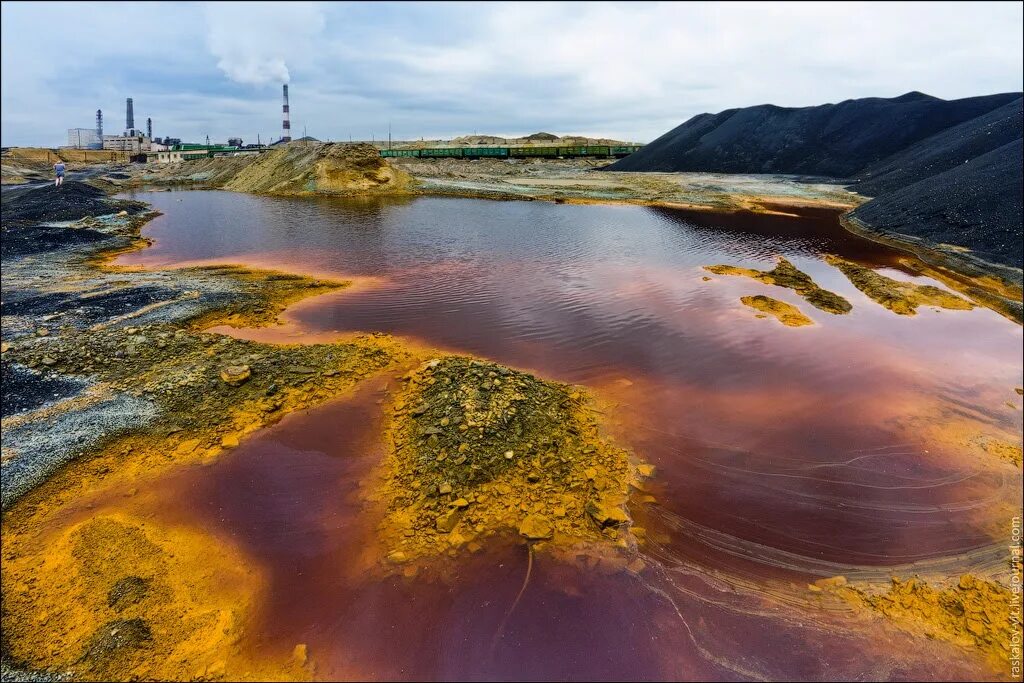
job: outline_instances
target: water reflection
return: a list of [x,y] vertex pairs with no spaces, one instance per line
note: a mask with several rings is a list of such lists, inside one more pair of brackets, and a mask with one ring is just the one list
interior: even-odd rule
[[[309,640],[328,677],[580,678],[933,677],[970,677],[975,671],[940,645],[922,646],[890,632],[856,630],[839,616],[784,611],[810,577],[855,571],[880,574],[914,563],[952,571],[992,566],[1007,512],[1019,504],[1020,475],[979,448],[980,439],[1020,440],[1021,414],[1012,390],[1021,384],[1021,328],[990,311],[922,311],[914,318],[896,316],[865,297],[820,256],[831,252],[902,278],[896,252],[843,232],[832,214],[793,216],[720,215],[655,208],[444,199],[290,200],[220,192],[168,192],[143,195],[165,214],[146,227],[155,246],[121,259],[126,263],[165,265],[201,262],[240,262],[318,274],[373,277],[372,284],[299,303],[287,315],[290,341],[347,331],[385,331],[591,386],[605,402],[609,430],[658,468],[656,505],[636,511],[652,535],[648,570],[640,578],[543,564],[499,647],[492,646],[496,626],[522,578],[522,548],[513,544],[451,565],[444,580],[369,581],[352,571],[373,533],[348,491],[360,468],[376,460],[374,403],[350,404],[293,418],[301,428],[276,428],[177,490],[199,523],[225,526],[274,572],[280,584],[262,622],[266,647]],[[737,277],[709,277],[700,266],[722,262],[768,270],[780,254],[855,306],[849,315],[835,316],[813,309],[792,292]],[[795,304],[816,322],[795,330],[756,317],[737,300],[759,292]],[[253,338],[273,339],[281,330],[239,332]],[[862,657],[881,663],[865,675]],[[238,501],[271,501],[259,509]]]

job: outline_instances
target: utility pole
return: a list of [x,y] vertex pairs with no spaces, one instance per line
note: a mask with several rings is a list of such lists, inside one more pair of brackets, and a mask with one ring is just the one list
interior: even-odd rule
[[392,132],[391,123],[389,120],[388,131],[388,149],[391,150],[392,146]]

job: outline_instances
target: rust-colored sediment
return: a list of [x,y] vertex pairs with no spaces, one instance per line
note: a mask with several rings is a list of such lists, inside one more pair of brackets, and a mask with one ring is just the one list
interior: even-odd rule
[[705,270],[716,274],[748,277],[767,284],[792,289],[816,308],[832,314],[846,314],[852,309],[851,304],[844,298],[817,285],[810,276],[798,269],[785,258],[780,257],[775,268],[770,271],[762,271],[728,265],[718,265],[704,266]]
[[564,546],[581,542],[612,545],[629,552],[636,544],[625,507],[630,484],[652,474],[652,470],[630,465],[627,453],[602,435],[588,397],[579,389],[543,380],[496,364],[460,357],[445,357],[432,360],[405,378],[407,386],[396,398],[390,430],[391,452],[384,464],[382,483],[375,495],[387,510],[379,531],[390,561],[398,565],[420,558],[477,549],[486,538],[501,533],[517,533],[539,548],[552,544]]
[[[812,320],[801,312],[797,307],[782,301],[762,295],[740,297],[740,301],[745,305],[772,316],[784,325],[791,327],[799,327],[813,324]],[[763,314],[757,317],[765,317]]]
[[915,315],[918,307],[925,306],[956,310],[969,310],[975,307],[973,303],[942,289],[929,285],[921,285],[895,280],[876,272],[871,269],[833,255],[826,255],[825,260],[843,273],[855,287],[879,304],[899,315]]
[[[999,582],[966,574],[946,584],[931,584],[917,577],[902,579],[895,577],[887,587],[847,584],[843,577],[821,581],[811,586],[812,590],[834,592],[856,608],[881,615],[903,630],[929,638],[943,640],[983,654],[997,671],[1007,671],[1010,664],[1014,630],[1019,634],[1021,596]],[[1019,581],[1020,569],[1018,565],[1015,570]]]
[[65,672],[80,680],[209,680],[214,678],[308,680],[311,673],[293,660],[259,662],[238,652],[238,641],[266,586],[262,576],[229,542],[184,528],[167,526],[121,514],[104,514],[61,527],[5,524],[3,547],[4,640],[12,662],[35,669]]

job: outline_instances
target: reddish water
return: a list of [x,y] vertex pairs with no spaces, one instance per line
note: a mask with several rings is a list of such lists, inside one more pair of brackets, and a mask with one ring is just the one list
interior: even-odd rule
[[[445,565],[440,575],[380,580],[358,559],[373,539],[373,520],[355,494],[379,456],[377,386],[256,435],[220,463],[162,482],[174,504],[161,512],[230,534],[273,577],[272,597],[248,646],[264,652],[307,642],[319,676],[355,678],[894,678],[991,676],[950,647],[908,640],[881,625],[809,607],[804,583],[822,575],[882,577],[908,563],[946,575],[1005,562],[999,533],[1020,502],[1020,472],[971,445],[984,437],[1020,440],[1021,328],[989,311],[921,311],[914,318],[897,316],[865,298],[819,256],[831,251],[898,276],[895,253],[842,232],[832,217],[720,217],[648,208],[430,199],[401,203],[270,199],[215,191],[142,194],[165,214],[146,229],[156,245],[122,260],[131,263],[239,262],[366,279],[364,286],[293,306],[284,333],[294,340],[353,330],[387,331],[590,386],[611,403],[606,416],[616,436],[657,467],[657,505],[636,511],[653,534],[643,575],[613,574],[538,558],[524,599],[498,630],[526,572],[525,549],[511,541]],[[740,278],[707,275],[699,266],[720,262],[767,269],[780,254],[853,303],[852,314],[834,317],[812,308],[791,292]],[[794,329],[754,317],[737,299],[758,292],[791,302],[815,320],[813,327]],[[270,339],[282,331],[243,333]]]

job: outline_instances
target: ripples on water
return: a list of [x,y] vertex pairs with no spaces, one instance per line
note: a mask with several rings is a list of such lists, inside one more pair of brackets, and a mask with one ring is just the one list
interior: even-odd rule
[[[606,419],[617,437],[659,468],[654,490],[660,503],[636,513],[651,535],[643,577],[604,574],[542,561],[496,649],[494,633],[523,577],[522,547],[495,548],[452,565],[444,581],[363,582],[346,573],[365,534],[351,490],[379,455],[369,395],[292,417],[246,443],[221,465],[186,475],[169,488],[187,507],[174,513],[227,531],[269,569],[274,587],[254,648],[308,642],[324,677],[580,678],[970,677],[975,671],[940,645],[928,645],[806,608],[803,585],[817,577],[843,573],[874,577],[926,567],[948,574],[1002,562],[997,532],[1019,500],[1020,474],[967,448],[978,435],[1020,435],[1021,413],[1004,405],[1021,381],[1021,328],[988,311],[921,311],[914,318],[896,316],[866,298],[819,256],[833,252],[905,279],[894,252],[843,232],[827,212],[805,217],[714,215],[655,208],[429,198],[406,201],[288,200],[220,192],[166,192],[140,195],[165,214],[145,228],[156,244],[120,262],[160,266],[200,262],[241,262],[315,274],[369,278],[364,286],[302,302],[288,312],[290,341],[344,331],[386,331],[592,387],[607,401]],[[701,266],[720,262],[769,270],[779,254],[855,305],[852,314],[835,317],[812,308],[792,292],[737,277],[708,276]],[[792,329],[753,316],[738,297],[760,293],[789,301],[815,320],[813,327]],[[247,335],[271,339],[274,330]]]

